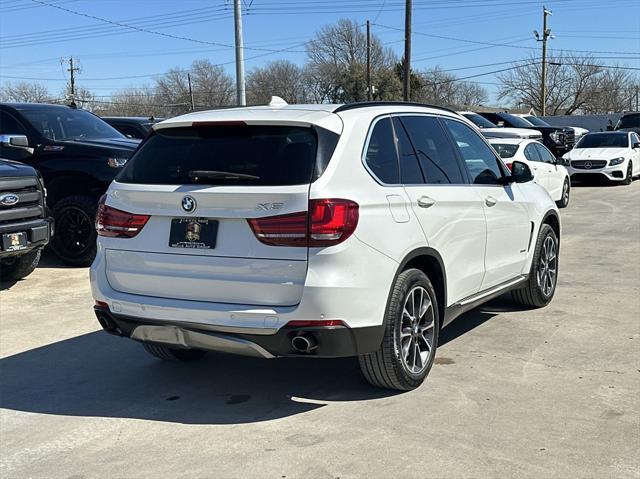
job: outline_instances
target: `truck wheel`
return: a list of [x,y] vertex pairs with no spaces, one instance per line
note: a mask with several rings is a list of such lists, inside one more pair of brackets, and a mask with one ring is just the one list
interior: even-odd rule
[[512,291],[512,297],[517,304],[537,308],[545,306],[549,303],[554,296],[557,282],[558,268],[558,239],[553,229],[547,224],[543,224],[538,235],[536,246],[528,280],[524,287]]
[[187,362],[199,360],[206,355],[206,351],[195,349],[185,349],[171,348],[154,343],[143,342],[143,346],[146,351],[153,356],[160,359],[170,361],[182,361]]
[[24,278],[33,272],[38,265],[41,255],[41,248],[38,249],[6,261],[0,264],[0,281],[18,280]]
[[55,221],[55,233],[51,245],[54,252],[64,263],[74,266],[90,266],[96,254],[96,233],[94,224],[97,210],[97,203],[94,199],[84,196],[71,196],[58,201],[53,208],[53,214]]
[[419,269],[408,269],[399,275],[394,286],[384,319],[385,332],[382,343],[378,351],[360,356],[359,361],[362,372],[369,383],[377,387],[402,390],[411,390],[421,385],[427,376],[433,364],[438,340],[440,321],[435,291],[428,277]]

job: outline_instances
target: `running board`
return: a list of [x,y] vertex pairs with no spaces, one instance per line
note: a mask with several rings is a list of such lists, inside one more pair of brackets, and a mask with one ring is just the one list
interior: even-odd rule
[[490,288],[479,292],[467,297],[452,305],[446,308],[444,320],[443,326],[447,324],[460,315],[505,293],[514,289],[528,280],[528,275],[519,275],[519,276]]

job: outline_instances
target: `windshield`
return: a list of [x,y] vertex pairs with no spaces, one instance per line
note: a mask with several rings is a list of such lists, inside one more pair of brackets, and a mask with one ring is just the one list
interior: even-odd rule
[[157,131],[149,137],[128,163],[116,180],[120,182],[143,184],[191,184],[195,183],[260,186],[276,186],[309,184],[318,173],[316,169],[317,137],[312,128],[292,126],[228,125],[221,126],[164,128]]
[[594,133],[585,135],[574,148],[580,149],[587,148],[625,148],[629,146],[628,141],[628,133],[611,133],[607,132],[605,133]]
[[500,156],[502,158],[510,158],[514,157],[519,145],[515,144],[504,144],[490,143]]
[[496,128],[496,125],[487,119],[478,114],[474,113],[466,113],[462,115],[480,128]]
[[512,127],[521,128],[531,128],[531,124],[530,124],[525,120],[519,117],[509,114],[505,113],[501,113],[497,115],[503,119],[504,119],[505,123],[509,123]]
[[524,119],[531,123],[532,125],[537,126],[550,126],[548,123],[541,119],[537,117],[530,115],[529,116],[525,116]]
[[622,117],[619,122],[617,126],[618,129],[623,128],[636,128],[640,127],[640,113],[635,115],[627,115]]
[[83,139],[94,140],[120,138],[125,138],[122,134],[109,125],[101,119],[87,111],[81,110],[57,108],[52,108],[48,109],[24,109],[21,112],[35,129],[39,131],[43,136],[52,140],[64,141],[65,140],[79,140]]

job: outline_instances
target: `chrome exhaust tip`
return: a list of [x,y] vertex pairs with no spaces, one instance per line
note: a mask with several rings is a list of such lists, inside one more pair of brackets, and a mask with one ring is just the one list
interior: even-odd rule
[[304,353],[308,353],[317,347],[316,341],[312,336],[308,335],[299,335],[293,337],[291,341],[291,345],[294,350],[298,352]]

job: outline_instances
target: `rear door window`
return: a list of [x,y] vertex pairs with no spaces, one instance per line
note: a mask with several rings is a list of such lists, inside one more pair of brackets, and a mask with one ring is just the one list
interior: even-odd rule
[[441,124],[437,118],[426,116],[400,116],[400,120],[405,127],[417,152],[420,166],[425,177],[427,184],[460,184],[464,183],[454,148]]
[[524,153],[526,159],[530,161],[537,162],[543,161],[542,160],[537,149],[533,143],[529,143],[525,148]]
[[[220,126],[186,127],[161,129],[146,140],[121,173],[117,180],[126,183],[153,184],[188,184],[192,183],[261,186],[278,186],[308,184],[322,173],[317,168],[318,135],[312,128],[286,126],[226,125]],[[338,139],[333,139],[331,151],[324,152],[330,157]],[[323,135],[337,135],[323,130]]]
[[394,118],[393,121],[395,134],[398,147],[398,151],[400,166],[401,183],[408,185],[419,184],[424,184],[424,179],[423,174],[419,165],[415,150],[399,118]]

